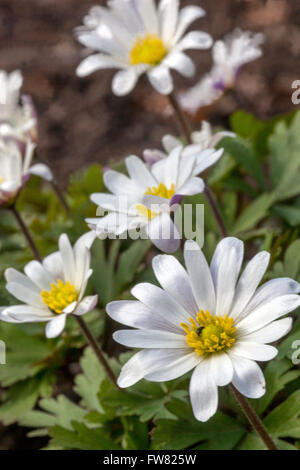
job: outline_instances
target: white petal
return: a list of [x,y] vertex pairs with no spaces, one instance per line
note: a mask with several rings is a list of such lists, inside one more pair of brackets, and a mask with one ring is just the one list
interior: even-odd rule
[[180,246],[181,237],[177,229],[168,213],[163,213],[153,219],[148,225],[146,229],[149,237],[157,248],[166,253],[172,253],[178,250]]
[[257,363],[251,360],[230,354],[230,356],[233,362],[234,372],[233,380],[232,382],[239,392],[249,398],[259,398],[265,394],[266,388],[265,379],[263,374],[260,368]]
[[62,262],[61,253],[60,252],[56,252],[43,259],[43,267],[51,274],[54,279],[63,279],[64,274],[63,273],[63,266]]
[[40,163],[33,165],[29,170],[31,174],[38,176],[45,180],[49,182],[53,180],[53,175],[50,169],[47,165]]
[[143,303],[152,310],[160,313],[164,317],[181,332],[183,328],[179,325],[183,322],[188,322],[191,315],[187,312],[166,292],[162,289],[154,285],[147,283],[142,283],[137,285],[132,289],[131,294]]
[[207,33],[199,31],[192,31],[187,34],[176,46],[176,50],[183,51],[187,49],[207,49],[211,47],[213,43],[212,37]]
[[274,279],[267,282],[260,287],[255,294],[252,299],[241,313],[240,319],[245,317],[257,308],[261,307],[269,302],[275,298],[285,295],[292,294],[298,294],[300,291],[300,284],[297,282],[289,278],[277,278],[279,279]]
[[42,309],[45,305],[42,300],[40,293],[38,293],[34,291],[27,288],[27,286],[18,282],[10,282],[6,284],[6,288],[9,293],[15,297],[20,301],[33,306],[38,307],[42,307]]
[[204,181],[201,178],[197,177],[192,177],[182,186],[175,192],[180,195],[186,195],[186,196],[199,194],[203,192],[205,187]]
[[169,43],[172,39],[175,33],[177,24],[178,16],[179,4],[179,0],[160,0],[158,9],[160,25],[160,34],[164,42]]
[[59,247],[61,255],[63,267],[64,274],[64,278],[65,282],[70,281],[73,285],[73,279],[75,278],[76,268],[74,254],[73,249],[70,242],[68,237],[66,234],[62,234],[59,239]]
[[176,147],[178,147],[182,146],[182,142],[177,138],[171,135],[165,135],[162,140],[162,144],[164,148],[167,153],[171,153]]
[[209,149],[205,150],[204,150],[197,156],[196,163],[194,173],[194,175],[197,175],[201,173],[212,166],[213,165],[221,158],[225,150],[221,149],[216,151]]
[[150,33],[154,34],[158,34],[158,28],[159,26],[158,21],[158,17],[154,0],[138,0],[137,5],[141,18],[145,26],[145,29]]
[[218,404],[218,390],[211,369],[211,365],[210,361],[204,360],[198,365],[193,373],[190,384],[190,397],[193,410],[196,419],[203,422],[207,421],[216,413]]
[[277,297],[263,305],[258,307],[253,311],[246,317],[241,320],[238,324],[239,328],[244,331],[250,333],[258,330],[277,319],[294,310],[300,306],[300,297],[297,295],[284,295],[286,296]]
[[236,284],[243,258],[244,247],[242,242],[236,238],[231,237],[227,237],[218,244],[211,263],[211,271],[216,293],[216,315],[229,315],[231,306],[234,297]]
[[182,8],[179,14],[179,16],[177,30],[174,39],[174,43],[176,43],[182,36],[187,29],[191,24],[191,23],[200,18],[204,16],[205,16],[205,12],[202,8],[195,6],[189,6]]
[[192,353],[183,354],[182,356],[169,363],[166,367],[162,367],[155,371],[145,375],[145,379],[150,381],[159,382],[173,380],[177,378],[182,376],[198,365],[202,360],[196,353],[192,352]]
[[182,52],[178,51],[174,51],[174,52],[170,54],[165,58],[163,62],[164,64],[180,73],[184,76],[187,77],[192,77],[195,73],[195,67],[194,63],[191,58]]
[[16,322],[24,323],[27,322],[40,322],[47,321],[53,318],[53,316],[47,308],[42,308],[34,307],[30,305],[17,305],[11,306],[6,308],[3,313],[3,316],[8,316]]
[[211,372],[213,376],[215,382],[217,386],[223,386],[228,385],[232,381],[233,375],[233,367],[232,362],[229,356],[225,353],[223,354],[218,354],[214,356],[210,359],[211,361]]
[[173,82],[169,69],[165,66],[161,65],[153,68],[147,73],[149,80],[151,84],[155,89],[158,92],[164,95],[166,95],[170,94],[173,90]]
[[113,93],[118,96],[123,96],[128,94],[132,91],[136,84],[139,77],[139,74],[132,68],[129,69],[120,71],[116,73],[113,79],[112,86]]
[[272,346],[254,342],[238,340],[238,341],[232,348],[232,352],[234,355],[257,361],[268,361],[274,358],[278,354],[278,350]]
[[25,272],[28,277],[37,285],[40,290],[47,290],[47,291],[51,289],[51,283],[55,283],[56,281],[53,277],[43,266],[40,262],[36,261],[32,261],[26,265],[24,269]]
[[66,320],[67,315],[63,314],[62,314],[52,320],[48,322],[45,329],[46,337],[49,338],[54,338],[58,336],[63,330],[65,326]]
[[118,385],[123,388],[129,387],[136,383],[147,375],[161,369],[166,368],[175,361],[180,360],[181,357],[187,354],[186,348],[185,350],[177,349],[150,349],[140,351],[131,358],[123,367],[120,375],[118,379]]
[[34,293],[38,295],[40,294],[40,290],[38,286],[30,279],[26,276],[13,268],[7,268],[5,272],[5,278],[7,282],[8,283],[15,282],[13,283],[18,283],[22,285],[27,289],[34,292]]
[[79,304],[73,314],[79,316],[83,315],[93,310],[96,306],[98,302],[98,295],[93,295],[95,296],[88,296],[83,299]]
[[185,261],[191,283],[193,293],[198,306],[198,310],[207,310],[212,313],[215,311],[215,291],[210,270],[204,255],[195,241],[187,241],[185,245],[184,252]]
[[240,278],[237,284],[234,300],[230,315],[234,318],[238,318],[239,315],[251,299],[254,294],[264,275],[267,269],[270,259],[270,254],[267,252],[261,252],[254,257],[247,265]]
[[178,303],[182,305],[185,310],[190,313],[196,314],[198,310],[192,291],[188,275],[186,271],[175,257],[166,255],[159,255],[154,258],[152,263],[154,274],[161,285]]
[[161,348],[166,349],[183,348],[190,349],[187,343],[183,330],[181,335],[169,332],[164,331],[152,330],[122,330],[116,331],[113,335],[114,340],[123,345],[128,347],[139,348],[152,349]]
[[141,159],[133,155],[126,158],[125,162],[128,173],[132,180],[145,191],[148,187],[152,188],[157,186],[157,182],[145,164]]
[[152,310],[141,302],[137,301],[127,301],[117,301],[111,302],[106,306],[106,310],[109,316],[119,323],[135,328],[160,330],[167,331],[172,331],[177,333],[181,330],[177,327],[175,328],[162,314],[161,316],[157,310]]
[[97,70],[101,69],[112,68],[121,68],[121,64],[109,56],[100,53],[98,54],[94,54],[87,57],[80,63],[76,70],[77,76],[82,77],[89,75]]
[[290,317],[288,317],[283,319],[275,321],[266,326],[261,329],[249,334],[243,336],[240,338],[244,341],[256,342],[265,344],[274,342],[278,340],[285,335],[289,333],[292,328],[293,323],[293,319]]
[[126,195],[131,196],[138,193],[138,188],[136,184],[125,175],[121,173],[117,172],[113,170],[110,170],[105,173],[103,177],[104,183],[109,190],[113,193],[117,195]]

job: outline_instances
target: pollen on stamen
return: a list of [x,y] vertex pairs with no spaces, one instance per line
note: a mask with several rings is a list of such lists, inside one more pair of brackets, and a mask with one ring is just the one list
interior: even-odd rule
[[163,60],[167,53],[167,50],[164,45],[161,39],[156,35],[148,34],[144,37],[139,37],[131,50],[130,55],[130,61],[131,65],[148,64],[154,66],[158,64]]
[[65,284],[62,280],[58,280],[57,284],[53,283],[51,285],[51,290],[47,291],[45,290],[41,291],[41,296],[43,301],[54,313],[61,314],[66,307],[78,299],[78,295],[74,286],[68,280]]
[[213,316],[207,311],[200,310],[197,315],[196,319],[190,318],[190,325],[183,323],[181,325],[186,334],[186,340],[189,346],[194,349],[197,354],[201,356],[215,354],[230,349],[236,340],[235,337],[236,328],[234,326],[234,320],[226,315],[224,316]]

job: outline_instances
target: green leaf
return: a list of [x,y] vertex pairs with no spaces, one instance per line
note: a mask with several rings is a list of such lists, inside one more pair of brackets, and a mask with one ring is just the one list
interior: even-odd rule
[[272,435],[276,437],[287,438],[300,438],[300,420],[299,416],[300,412],[300,391],[297,391],[291,395],[281,404],[271,411],[269,415],[264,419],[264,423],[267,428]]
[[296,227],[300,225],[300,207],[296,207],[285,205],[276,205],[278,206],[274,206],[273,211],[292,227]]
[[234,235],[244,232],[253,228],[267,216],[268,212],[274,201],[274,194],[270,193],[265,193],[256,199],[248,206],[246,208],[239,217],[233,227],[232,232]]

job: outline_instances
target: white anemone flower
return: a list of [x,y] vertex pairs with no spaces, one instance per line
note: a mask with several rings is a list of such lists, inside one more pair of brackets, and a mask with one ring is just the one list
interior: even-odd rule
[[[220,131],[214,134],[211,124],[203,120],[201,130],[199,131],[192,132],[191,137],[191,141],[194,146],[198,146],[199,151],[215,148],[220,141],[225,137],[236,137],[235,133],[227,131]],[[164,151],[161,151],[157,149],[148,149],[144,151],[143,156],[144,160],[150,165],[164,158],[177,146],[182,145],[182,141],[178,138],[171,135],[165,135],[162,140],[162,144]]]
[[98,236],[105,234],[113,234],[120,236],[129,231],[143,228],[145,233],[160,250],[166,252],[174,252],[179,248],[181,238],[180,231],[171,218],[171,213],[177,210],[183,196],[195,195],[203,192],[205,186],[203,180],[198,175],[219,160],[224,150],[216,151],[212,149],[200,151],[197,146],[178,147],[174,148],[168,157],[156,163],[150,169],[138,156],[129,156],[125,161],[129,177],[116,171],[107,171],[104,175],[104,183],[112,194],[102,193],[92,194],[91,200],[101,208],[109,212],[105,217],[87,219],[90,228],[96,231]]
[[21,72],[17,70],[10,73],[10,74],[3,70],[0,70],[0,136],[3,138],[16,138],[17,140],[24,141],[31,137],[32,141],[37,139],[37,120],[34,106],[30,97],[26,95],[21,95],[21,89],[23,82],[23,78]]
[[173,69],[185,76],[189,77],[194,75],[195,69],[194,62],[184,53],[188,49],[209,49],[212,44],[212,38],[206,32],[194,31],[184,34],[191,23],[205,15],[205,11],[197,6],[189,6],[179,10],[179,0],[161,0],[157,8],[154,0],[110,0],[107,8],[98,6],[92,8],[89,13],[84,19],[84,25],[75,30],[75,34],[79,42],[88,48],[97,52],[84,59],[77,69],[77,76],[86,76],[99,69],[115,68],[121,69],[114,77],[112,85],[113,92],[117,95],[125,95],[131,92],[141,74],[146,73],[153,87],[161,94],[170,94],[173,89],[173,82],[169,69]]
[[201,107],[210,105],[221,97],[225,91],[234,87],[239,73],[244,65],[253,61],[261,57],[263,52],[261,47],[264,41],[264,35],[261,33],[254,34],[249,31],[243,31],[238,28],[233,32],[225,36],[224,40],[220,40],[216,41],[212,49],[213,61],[213,66],[211,71],[197,84],[179,97],[183,107],[187,110],[193,112]]
[[41,322],[47,322],[45,333],[48,338],[57,337],[64,329],[67,316],[72,314],[81,316],[95,308],[98,300],[97,295],[84,297],[87,284],[92,272],[90,268],[90,247],[94,240],[94,236],[91,232],[82,236],[72,247],[66,234],[61,235],[59,241],[59,251],[52,254],[45,258],[42,263],[35,261],[29,262],[24,269],[25,275],[12,268],[6,269],[5,276],[7,282],[6,290],[24,304],[6,307],[2,310],[0,319],[12,323]]
[[277,355],[277,348],[266,343],[273,343],[289,332],[292,326],[292,318],[280,318],[300,306],[300,284],[289,278],[274,279],[258,287],[268,266],[270,255],[263,250],[251,259],[239,277],[243,259],[243,242],[235,238],[228,237],[219,242],[209,266],[199,246],[193,241],[186,241],[184,252],[186,271],[175,257],[168,255],[157,255],[153,261],[153,270],[162,288],[148,283],[137,284],[132,290],[132,294],[138,301],[117,301],[107,304],[107,312],[114,320],[137,329],[121,330],[114,333],[114,340],[127,347],[142,348],[124,365],[118,380],[119,387],[129,387],[144,378],[150,381],[161,382],[175,379],[194,369],[190,383],[190,398],[196,419],[206,421],[215,414],[218,404],[218,387],[232,383],[240,393],[249,398],[258,398],[264,395],[266,388],[264,375],[256,361],[269,361]]
[[33,158],[35,146],[30,140],[25,143],[25,152],[23,156],[20,146],[15,140],[0,140],[0,205],[9,205],[13,203],[16,198],[31,174],[39,176],[47,181],[51,181],[53,177],[50,169],[44,164],[39,163],[31,166],[31,163]]

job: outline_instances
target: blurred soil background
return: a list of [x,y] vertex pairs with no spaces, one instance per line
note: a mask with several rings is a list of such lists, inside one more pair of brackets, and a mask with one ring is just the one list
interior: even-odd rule
[[[39,114],[39,153],[42,159],[49,162],[62,186],[66,185],[71,172],[95,162],[106,163],[134,153],[140,155],[144,148],[160,146],[161,137],[167,132],[177,132],[175,123],[167,111],[167,101],[152,90],[146,79],[141,80],[132,94],[123,98],[116,98],[111,91],[111,81],[114,71],[100,71],[82,80],[75,76],[75,69],[83,57],[83,47],[73,38],[73,29],[82,23],[83,17],[98,0],[0,0],[0,68],[9,71],[20,68],[24,75],[24,93],[32,95]],[[237,27],[265,33],[264,57],[244,67],[235,90],[224,98],[204,117],[216,124],[226,124],[228,116],[236,109],[242,108],[264,119],[295,109],[291,101],[291,83],[300,77],[300,0],[185,0],[181,4],[200,4],[207,12],[207,16],[193,25],[210,33],[217,40]],[[0,449],[10,449],[39,448],[41,443],[35,439],[26,439],[24,430],[16,426],[4,429],[0,427]],[[177,90],[184,90],[195,84],[211,67],[211,52],[197,51],[191,54],[197,64],[198,76],[193,79],[183,79],[176,75]],[[199,126],[196,120],[193,126]]]

